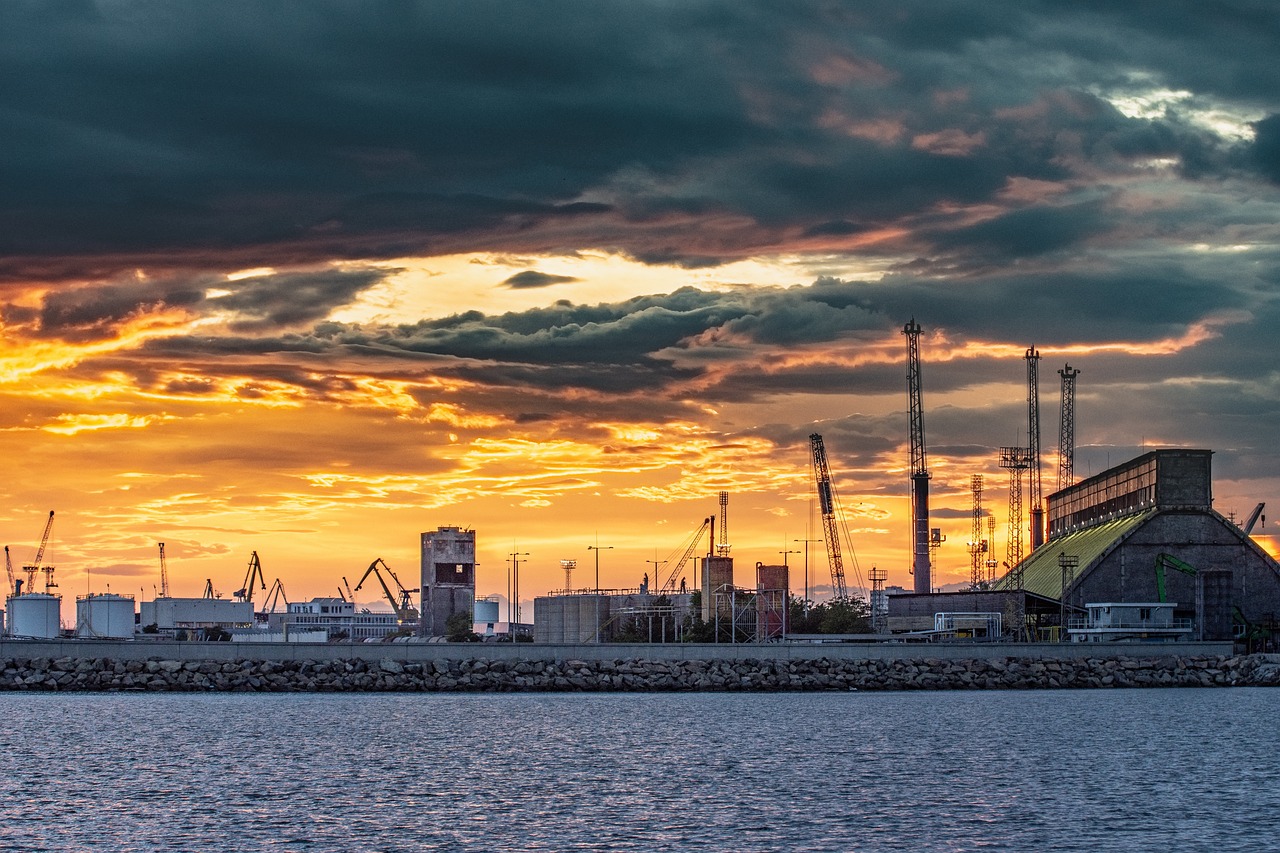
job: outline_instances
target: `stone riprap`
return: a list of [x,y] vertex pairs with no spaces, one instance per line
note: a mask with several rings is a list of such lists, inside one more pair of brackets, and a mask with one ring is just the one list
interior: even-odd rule
[[1153,658],[1097,657],[1072,660],[1003,659],[953,660],[929,658],[890,660],[838,660],[823,658],[799,661],[742,660],[732,661],[618,659],[609,661],[460,659],[419,662],[356,659],[325,661],[118,660],[82,657],[11,659],[0,661],[0,690],[55,691],[116,691],[357,692],[696,691],[948,690],[1164,687],[1280,686],[1280,654],[1225,657],[1169,657]]

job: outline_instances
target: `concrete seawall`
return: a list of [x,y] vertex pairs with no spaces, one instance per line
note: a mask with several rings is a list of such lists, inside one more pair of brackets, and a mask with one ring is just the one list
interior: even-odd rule
[[[944,646],[904,647],[913,655],[869,655],[885,647],[856,647],[861,654],[830,655],[826,647],[809,647],[809,655],[783,654],[787,646],[706,647],[757,652],[756,656],[637,656],[637,649],[673,651],[684,647],[591,646],[585,647],[483,647],[460,645],[390,646],[402,655],[254,657],[240,644],[156,644],[180,646],[184,654],[116,657],[95,653],[107,650],[99,644],[71,644],[76,653],[67,655],[62,643],[6,643],[0,646],[0,691],[150,691],[325,692],[386,691],[407,692],[936,690],[1239,686],[1280,686],[1280,655],[1170,654],[1170,648],[1085,646],[1093,655],[1049,655],[1070,646],[1023,647],[1020,654],[1009,654],[1009,647],[979,646],[985,655],[935,655]],[[598,656],[570,657],[556,653],[565,649],[598,651]],[[213,658],[213,648],[242,654]],[[344,646],[315,646],[311,651],[352,649]],[[403,654],[407,648],[424,653],[420,657]]]

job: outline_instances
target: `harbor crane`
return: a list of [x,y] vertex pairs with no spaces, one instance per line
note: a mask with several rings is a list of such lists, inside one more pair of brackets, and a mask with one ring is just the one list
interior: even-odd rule
[[1265,516],[1263,516],[1263,511],[1265,507],[1265,502],[1260,502],[1255,507],[1242,529],[1246,536],[1250,535],[1260,518],[1265,527]]
[[18,594],[12,562],[10,556],[10,550],[8,545],[4,546],[6,570],[8,582],[8,595],[14,595]]
[[254,581],[256,580],[263,591],[267,589],[259,557],[255,549],[251,555],[245,580],[242,587],[233,594],[240,601],[252,602],[254,590]]
[[823,525],[832,580],[833,593],[836,599],[846,599],[848,595],[839,540],[839,531],[836,511],[838,499],[830,477],[830,472],[822,436],[816,433],[809,436],[815,479]]
[[913,560],[914,592],[918,594],[932,593],[929,515],[929,474],[924,430],[919,347],[921,328],[913,318],[903,329],[908,348],[908,365],[907,378],[909,403],[911,483],[912,498],[911,502],[913,538]]
[[675,592],[677,581],[684,567],[695,552],[702,537],[707,530],[713,523],[714,516],[709,516],[702,521],[700,526],[694,533],[682,555],[675,563],[666,580],[659,588],[659,593]]
[[267,623],[270,615],[276,612],[278,606],[282,601],[286,611],[290,605],[281,580],[277,577],[264,599],[263,609],[256,614],[256,618],[259,623]]
[[39,572],[43,572],[46,578],[45,583],[46,592],[50,588],[58,586],[52,580],[53,567],[46,567],[42,565],[43,558],[50,535],[55,512],[50,510],[40,543],[33,561],[30,565],[23,566],[23,571],[27,572],[27,581],[26,585],[29,592],[35,592],[35,575]]
[[[387,599],[400,622],[410,622],[419,620],[419,610],[412,606],[411,594],[420,589],[407,590],[395,574],[380,556],[371,563],[361,579],[355,587],[355,591],[359,591],[371,573],[379,582]],[[379,564],[386,571],[398,589],[399,595],[398,599],[392,592],[379,570]]]
[[160,567],[160,584],[159,597],[167,598],[170,596],[167,569],[167,563],[165,553],[165,543],[158,542]]

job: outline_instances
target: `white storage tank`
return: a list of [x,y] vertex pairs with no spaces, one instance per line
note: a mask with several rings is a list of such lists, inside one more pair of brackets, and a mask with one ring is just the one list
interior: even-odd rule
[[9,635],[15,637],[45,639],[57,639],[61,629],[61,596],[45,593],[30,593],[21,595],[11,596],[7,599],[8,611]]
[[76,636],[84,638],[123,639],[132,638],[135,630],[135,599],[131,596],[123,596],[111,593],[100,593],[77,597],[76,608]]

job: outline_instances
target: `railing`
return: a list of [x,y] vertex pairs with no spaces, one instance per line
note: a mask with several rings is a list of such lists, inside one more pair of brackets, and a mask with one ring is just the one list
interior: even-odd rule
[[1073,629],[1136,630],[1190,630],[1193,626],[1193,620],[1188,618],[1174,618],[1165,623],[1157,623],[1134,619],[1114,618],[1108,621],[1092,623],[1085,617],[1074,617],[1068,620],[1068,628]]

